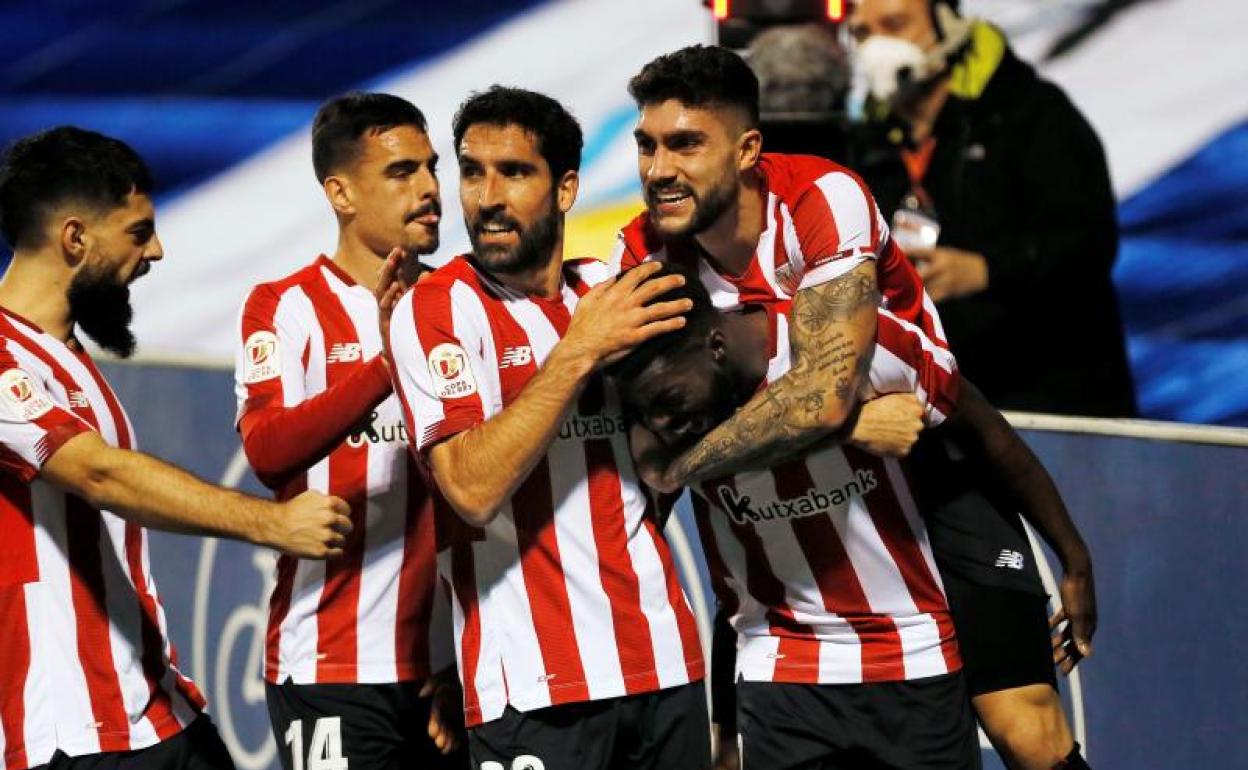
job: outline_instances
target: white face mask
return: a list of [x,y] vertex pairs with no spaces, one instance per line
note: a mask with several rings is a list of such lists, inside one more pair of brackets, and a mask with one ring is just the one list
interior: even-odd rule
[[925,82],[940,71],[943,63],[932,60],[929,54],[910,41],[876,34],[855,47],[852,61],[855,78],[873,98],[881,102],[889,103],[903,90],[907,91]]
[[939,41],[926,50],[907,40],[881,35],[873,35],[855,46],[852,55],[853,83],[850,97],[852,114],[855,106],[861,109],[861,102],[868,94],[880,103],[895,104],[902,97],[914,93],[929,81],[947,70],[951,60],[969,41],[973,20],[960,18],[944,2],[935,6],[938,24],[943,33]]

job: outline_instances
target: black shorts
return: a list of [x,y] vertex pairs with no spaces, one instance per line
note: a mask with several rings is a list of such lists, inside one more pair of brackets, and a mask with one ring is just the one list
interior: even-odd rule
[[561,705],[524,712],[508,707],[501,717],[471,729],[468,736],[473,770],[709,770],[711,766],[710,737],[704,686],[699,682],[654,692],[617,698]]
[[[434,770],[467,770],[466,750],[462,748],[449,757],[441,754],[426,733],[431,699],[418,697],[420,684],[411,682],[384,684],[325,684],[299,685],[288,682],[278,685],[266,684],[266,700],[280,760],[284,769],[316,767],[311,759],[347,759],[350,770],[398,770],[413,767]],[[297,751],[303,760],[296,763],[291,758]]]
[[943,581],[955,627],[969,693],[974,696],[1027,685],[1046,684],[1057,687],[1048,623],[1048,605],[1046,599],[1029,592],[984,585],[953,574],[944,574]]
[[200,715],[175,736],[145,749],[123,752],[110,752],[70,757],[59,751],[54,754],[49,763],[34,770],[234,770],[235,766],[215,727],[206,713]]
[[910,681],[839,685],[819,685],[746,682],[737,683],[739,736],[742,768],[752,770],[979,770],[981,759],[975,723],[960,672]]

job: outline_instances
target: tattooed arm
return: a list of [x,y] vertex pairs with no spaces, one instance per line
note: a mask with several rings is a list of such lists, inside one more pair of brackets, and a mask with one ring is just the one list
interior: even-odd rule
[[768,467],[841,428],[854,409],[860,382],[870,368],[879,302],[874,261],[870,261],[829,282],[803,289],[794,296],[790,332],[792,368],[673,462],[665,474],[662,486],[668,490],[703,479],[718,477],[746,469]]

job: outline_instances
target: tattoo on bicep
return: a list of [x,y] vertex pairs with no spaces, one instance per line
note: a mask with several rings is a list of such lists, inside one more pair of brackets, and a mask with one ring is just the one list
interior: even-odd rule
[[791,455],[822,435],[818,426],[830,396],[844,403],[852,399],[857,381],[870,365],[870,346],[861,356],[847,330],[835,328],[868,308],[875,310],[880,302],[873,278],[856,271],[828,283],[798,292],[793,302],[792,367],[788,373],[765,389],[672,465],[676,478],[693,480],[728,474],[747,467],[762,467]]

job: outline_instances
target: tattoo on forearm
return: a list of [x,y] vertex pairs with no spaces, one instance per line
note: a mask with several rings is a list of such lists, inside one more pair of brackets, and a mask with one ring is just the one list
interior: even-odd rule
[[854,401],[858,385],[869,369],[874,334],[864,347],[844,326],[860,317],[865,311],[876,312],[880,302],[873,275],[857,269],[836,280],[801,291],[795,296],[791,315],[792,365],[790,371],[756,396],[672,464],[668,475],[683,483],[730,474],[746,468],[768,467],[810,444],[827,433],[820,420],[831,398],[842,404]]

